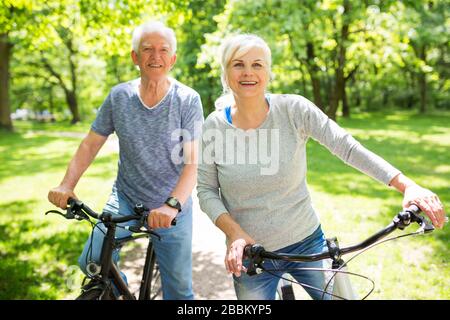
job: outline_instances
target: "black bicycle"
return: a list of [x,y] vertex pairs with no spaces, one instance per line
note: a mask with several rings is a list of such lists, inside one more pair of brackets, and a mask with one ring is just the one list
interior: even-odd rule
[[[326,239],[328,250],[322,253],[307,255],[300,255],[267,251],[260,244],[247,245],[244,250],[244,255],[249,259],[250,263],[246,273],[251,276],[258,274],[262,272],[267,272],[280,278],[280,284],[278,288],[278,294],[281,299],[286,300],[295,300],[295,296],[292,283],[296,283],[303,286],[307,286],[306,284],[299,283],[292,279],[276,275],[275,272],[286,272],[293,271],[293,269],[285,270],[279,269],[269,270],[264,268],[263,263],[265,259],[281,260],[295,262],[308,262],[331,259],[331,269],[323,268],[295,268],[295,270],[304,270],[322,272],[327,272],[331,274],[324,289],[308,286],[309,288],[322,292],[322,299],[327,295],[334,299],[340,299],[344,300],[349,299],[356,298],[346,278],[341,278],[340,286],[339,290],[333,291],[334,279],[343,275],[351,275],[361,277],[371,282],[373,287],[370,290],[362,299],[366,299],[373,291],[375,287],[374,281],[363,275],[349,272],[346,269],[347,264],[352,260],[365,251],[381,243],[407,236],[432,232],[434,228],[432,224],[420,214],[421,210],[415,205],[413,205],[408,208],[400,212],[395,216],[390,224],[365,240],[358,244],[348,247],[340,248],[337,238]],[[381,240],[394,231],[398,229],[402,230],[414,222],[420,225],[420,228],[415,232]],[[346,262],[342,258],[343,255],[355,252],[360,251],[352,257]]]
[[[67,210],[65,214],[55,210],[49,210],[44,214],[55,213],[60,215],[67,219],[74,219],[80,221],[84,220],[89,222],[95,228],[99,228],[98,224],[91,221],[90,217],[96,219],[104,224],[107,230],[104,239],[101,254],[100,264],[91,261],[87,266],[87,277],[85,280],[89,279],[89,283],[82,285],[81,293],[76,300],[136,300],[136,298],[129,289],[126,283],[122,278],[119,271],[112,258],[113,250],[117,248],[121,248],[125,243],[142,238],[148,238],[148,243],[144,268],[140,285],[139,295],[138,300],[153,300],[162,292],[159,268],[153,246],[153,240],[151,234],[161,241],[161,237],[155,232],[144,227],[146,221],[150,210],[141,204],[136,204],[134,208],[134,214],[123,216],[119,215],[115,216],[109,213],[105,212],[101,214],[96,213],[81,201],[69,198]],[[133,220],[139,221],[138,226],[130,226],[122,227],[133,233],[128,237],[117,239],[115,237],[116,228],[121,227],[118,224]],[[173,219],[172,225],[176,225],[176,219]]]

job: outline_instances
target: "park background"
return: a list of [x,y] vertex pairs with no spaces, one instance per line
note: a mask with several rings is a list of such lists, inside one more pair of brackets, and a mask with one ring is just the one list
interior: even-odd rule
[[[174,29],[178,38],[177,62],[171,75],[200,92],[206,116],[214,110],[214,101],[221,93],[218,46],[224,37],[235,32],[253,32],[265,38],[272,49],[274,78],[269,87],[271,92],[300,94],[311,100],[352,134],[365,146],[387,160],[417,182],[437,193],[448,210],[450,203],[450,110],[449,2],[445,1],[263,0],[148,1],[106,0],[52,0],[46,1],[0,0],[0,299],[63,299],[75,297],[81,274],[74,266],[90,230],[89,225],[43,215],[51,206],[47,201],[47,191],[61,181],[68,163],[95,116],[96,111],[113,85],[140,76],[130,59],[131,33],[136,26],[148,20],[161,20]],[[347,166],[313,140],[308,145],[308,179],[314,204],[321,217],[326,236],[337,235],[342,245],[354,243],[387,224],[401,208],[402,195]],[[405,238],[378,246],[353,261],[349,269],[370,276],[377,284],[370,299],[450,299],[449,232],[448,226],[428,236]],[[226,274],[221,260],[225,250],[222,234],[197,210],[194,223],[194,288],[199,299],[232,299],[231,278]],[[117,168],[117,144],[113,135],[78,184],[76,194],[93,208],[100,211],[110,191]],[[130,272],[138,272],[142,254],[138,245],[128,251],[133,260],[123,262]],[[355,280],[355,285],[362,296],[370,286],[367,282]]]

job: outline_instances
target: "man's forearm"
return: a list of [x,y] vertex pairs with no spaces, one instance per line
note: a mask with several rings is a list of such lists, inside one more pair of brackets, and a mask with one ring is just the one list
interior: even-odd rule
[[106,140],[106,137],[103,137],[89,133],[87,137],[83,140],[69,164],[67,170],[63,179],[60,185],[61,185],[73,190],[78,182],[80,178],[93,161],[97,154],[99,150]]
[[191,194],[193,189],[195,186],[197,178],[197,164],[186,164],[183,169],[177,184],[173,190],[170,196],[176,197],[180,202],[182,206],[185,203]]

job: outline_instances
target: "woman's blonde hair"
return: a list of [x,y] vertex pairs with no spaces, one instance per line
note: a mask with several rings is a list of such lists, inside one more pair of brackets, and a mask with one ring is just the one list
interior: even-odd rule
[[273,76],[271,70],[271,66],[272,60],[271,55],[271,51],[267,43],[259,36],[252,34],[238,34],[230,37],[223,42],[220,48],[221,78],[223,90],[223,95],[217,99],[215,103],[216,109],[221,109],[234,101],[233,97],[230,91],[230,88],[228,84],[227,73],[227,69],[232,59],[243,56],[244,55],[254,48],[261,48],[264,54],[264,60],[267,66],[270,80]]

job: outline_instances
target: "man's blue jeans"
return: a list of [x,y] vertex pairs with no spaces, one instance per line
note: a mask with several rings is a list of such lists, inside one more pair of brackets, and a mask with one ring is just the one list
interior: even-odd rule
[[[322,290],[326,287],[325,274],[321,271],[293,270],[297,268],[324,268],[325,264],[324,260],[304,263],[296,262],[290,262],[278,260],[266,260],[263,264],[264,268],[270,270],[285,270],[289,269],[289,271],[271,271],[271,273],[281,276],[285,273],[289,273],[297,282],[301,283],[308,294],[314,299],[321,299],[330,300],[330,295],[325,294],[322,298],[323,292],[309,287],[318,288]],[[241,272],[241,276],[237,277],[233,275],[236,294],[239,300],[274,300],[276,295],[277,286],[280,278],[266,272],[251,276],[247,275],[245,272]],[[319,253],[327,249],[326,240],[324,235],[320,226],[310,236],[299,242],[276,251],[275,252],[298,254],[308,254]],[[248,259],[244,259],[243,263],[246,268],[249,264]],[[327,291],[332,289],[330,287]]]
[[[164,300],[194,299],[192,287],[192,202],[188,201],[189,205],[182,210],[177,216],[177,224],[167,229],[154,229],[161,237],[161,241],[152,236],[155,253],[160,267],[163,296]],[[90,261],[100,264],[100,258],[103,241],[106,231],[106,227],[100,222],[88,239],[85,245],[82,253],[78,260],[81,270],[87,275],[86,269],[87,265]],[[126,215],[133,214],[133,210],[134,204],[130,204],[126,199],[124,195],[114,189],[103,211],[115,214]],[[117,227],[116,234],[117,239],[124,238],[130,235],[130,231]],[[117,266],[119,259],[119,249],[113,250],[113,259]],[[138,220],[119,224],[118,226],[135,225],[139,224]],[[126,282],[126,276],[121,272],[123,278]]]

